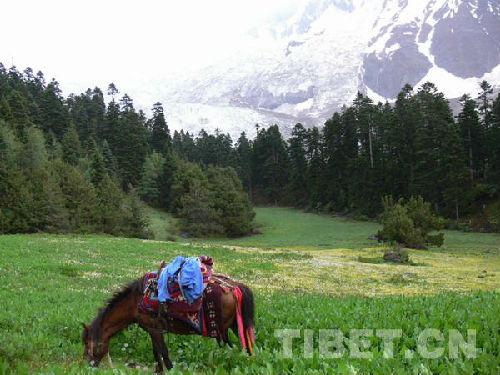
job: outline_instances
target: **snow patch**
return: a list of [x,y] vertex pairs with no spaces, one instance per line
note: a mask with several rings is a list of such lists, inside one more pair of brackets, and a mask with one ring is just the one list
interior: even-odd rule
[[432,67],[427,74],[417,85],[419,87],[426,82],[431,82],[435,84],[439,91],[443,92],[447,98],[456,98],[460,97],[464,94],[468,94],[476,98],[479,88],[479,83],[484,80],[494,83],[500,83],[500,64],[490,72],[481,77],[475,77],[464,79],[456,76],[443,69],[436,66]]

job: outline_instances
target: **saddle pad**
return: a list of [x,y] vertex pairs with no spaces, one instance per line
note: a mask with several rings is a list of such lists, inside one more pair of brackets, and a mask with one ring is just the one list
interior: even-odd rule
[[[154,313],[158,311],[159,304],[158,297],[157,280],[158,282],[158,272],[147,272],[143,278],[143,292],[144,296],[139,305],[141,311]],[[172,301],[168,303],[169,311],[173,311],[181,313],[191,312],[192,313],[198,312],[202,306],[202,297],[191,304],[188,303],[182,294],[181,288],[177,282],[169,282],[167,286],[169,291]],[[206,287],[212,275],[212,270],[213,262],[210,257],[202,256],[200,258],[200,267],[203,278],[203,286]]]
[[[220,284],[219,280],[216,279],[212,280],[207,280],[207,285],[204,290],[202,298],[194,304],[187,306],[192,306],[196,304],[198,308],[196,311],[191,311],[181,308],[173,308],[178,306],[168,303],[168,315],[165,319],[170,323],[176,323],[181,322],[186,324],[193,329],[193,333],[222,340],[225,334],[222,330],[222,311],[221,298],[223,293],[227,293],[226,287]],[[139,303],[139,310],[144,313],[149,313],[154,315],[158,314],[159,305],[158,300],[152,297],[148,292],[149,288],[153,289],[156,281],[156,272],[150,272],[144,276],[143,281],[145,288],[145,292],[144,296]],[[179,302],[179,305],[187,305],[187,302]]]

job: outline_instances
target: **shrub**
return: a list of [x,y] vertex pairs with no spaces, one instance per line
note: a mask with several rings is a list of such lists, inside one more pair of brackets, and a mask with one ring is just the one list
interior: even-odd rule
[[209,186],[212,196],[213,207],[221,214],[219,222],[224,229],[226,235],[231,237],[244,235],[252,232],[255,213],[252,208],[248,195],[245,191],[234,169],[230,168],[220,168],[210,167],[207,172]]
[[248,196],[243,187],[235,171],[231,168],[209,167],[206,173],[197,165],[186,162],[181,162],[175,173],[172,188],[173,205],[176,209],[176,213],[179,218],[180,229],[188,235],[197,237],[215,235],[238,236],[253,232],[253,225],[254,213]]
[[221,212],[215,209],[211,200],[211,194],[208,188],[205,180],[193,180],[192,184],[188,192],[181,196],[180,201],[180,208],[178,212],[180,219],[180,225],[182,230],[195,237],[224,234],[224,227],[220,224],[221,218]]
[[430,204],[426,202],[420,197],[412,197],[406,203],[401,199],[396,202],[390,197],[384,197],[383,202],[384,211],[381,216],[381,221],[383,226],[382,230],[378,233],[379,240],[399,243],[411,248],[422,249],[426,248],[426,245],[441,247],[444,241],[444,235],[441,233],[430,236],[430,232],[443,229],[444,221],[432,213]]
[[409,255],[407,250],[403,248],[398,244],[395,249],[392,249],[388,250],[384,253],[383,260],[386,262],[396,263],[407,264],[411,263]]

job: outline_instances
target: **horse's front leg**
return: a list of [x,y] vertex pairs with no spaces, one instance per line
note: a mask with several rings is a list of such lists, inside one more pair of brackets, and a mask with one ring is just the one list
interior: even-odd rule
[[163,371],[162,360],[163,358],[163,363],[167,369],[172,369],[173,365],[169,357],[168,350],[164,340],[163,333],[159,330],[150,330],[149,333],[151,337],[153,345],[153,350],[158,364],[157,369],[160,373]]
[[156,363],[156,367],[155,372],[157,374],[159,374],[163,373],[163,363],[162,358],[157,348],[157,344],[154,339],[152,335],[151,337],[152,341],[153,353]]

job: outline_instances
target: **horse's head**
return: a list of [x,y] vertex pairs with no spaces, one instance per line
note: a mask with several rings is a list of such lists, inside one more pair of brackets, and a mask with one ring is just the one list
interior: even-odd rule
[[97,367],[102,359],[108,352],[108,343],[103,343],[98,336],[94,332],[91,326],[83,324],[82,338],[84,345],[84,357],[89,363],[93,367]]

